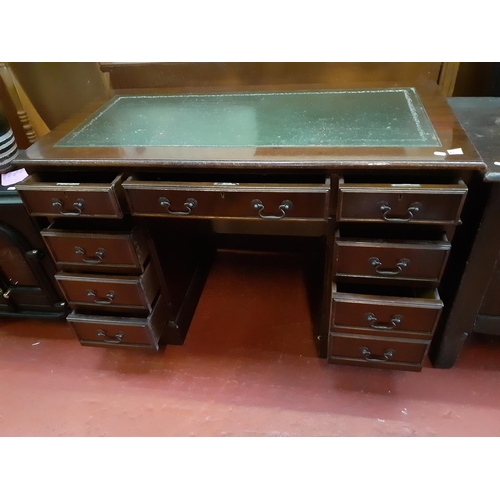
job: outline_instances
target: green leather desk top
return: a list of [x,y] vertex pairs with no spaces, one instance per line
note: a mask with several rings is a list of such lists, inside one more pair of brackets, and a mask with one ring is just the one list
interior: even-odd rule
[[254,93],[121,96],[116,96],[54,145],[58,148],[155,147],[208,147],[212,148],[277,147],[439,147],[441,143],[415,89],[411,88],[386,89]]

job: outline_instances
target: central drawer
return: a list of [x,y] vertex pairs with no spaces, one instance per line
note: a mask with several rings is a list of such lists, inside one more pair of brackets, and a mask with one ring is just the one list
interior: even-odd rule
[[117,276],[86,274],[78,274],[63,272],[56,273],[55,277],[69,304],[74,308],[88,308],[110,310],[151,310],[153,302],[159,289],[159,282],[153,264],[150,262],[141,276]]
[[178,180],[162,180],[162,178],[135,175],[129,177],[123,184],[132,215],[149,216],[205,218],[227,218],[273,220],[326,220],[328,216],[328,207],[330,188],[330,177],[316,177],[317,182],[312,182],[308,179],[273,182],[262,175],[262,182],[252,182],[252,177],[245,177],[243,181],[219,179],[203,182],[193,182]]

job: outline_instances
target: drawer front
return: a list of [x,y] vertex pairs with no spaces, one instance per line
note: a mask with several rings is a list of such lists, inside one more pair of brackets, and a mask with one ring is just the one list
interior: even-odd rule
[[136,181],[132,177],[123,184],[132,214],[173,217],[212,218],[233,218],[274,220],[285,219],[289,220],[312,219],[326,220],[328,215],[328,204],[330,188],[328,183],[316,185],[273,185],[253,184],[218,185],[214,183],[196,183],[198,184]]
[[100,275],[82,274],[77,274],[62,272],[57,273],[55,277],[68,302],[73,308],[80,307],[102,308],[108,310],[125,309],[151,310],[153,302],[159,289],[159,283],[152,264],[150,263],[143,274],[137,277]]
[[330,333],[329,346],[329,361],[334,362],[342,360],[357,360],[366,365],[381,367],[392,368],[396,365],[401,364],[400,368],[406,368],[404,364],[416,365],[416,367],[420,367],[426,352],[429,342],[403,339],[362,336],[334,333]]
[[76,314],[72,313],[68,316],[68,320],[80,341],[91,343],[97,343],[110,346],[131,345],[139,345],[150,347],[157,347],[157,343],[154,339],[154,335],[151,331],[145,319],[142,324],[133,324],[131,320],[128,324],[124,322],[109,323],[90,318],[86,321],[75,321]]
[[344,184],[340,181],[339,186],[338,221],[357,221],[398,223],[457,224],[467,192],[467,187],[463,182],[455,185],[414,185],[410,186],[383,184]]
[[75,232],[48,228],[40,232],[58,267],[66,270],[103,271],[118,272],[143,271],[144,263],[148,255],[147,242],[138,230],[128,233],[97,233],[93,234],[81,232]]
[[150,347],[158,349],[159,340],[165,328],[167,317],[165,304],[160,295],[157,300],[152,312],[147,318],[117,317],[79,314],[74,312],[68,315],[67,319],[80,341],[82,345],[137,347]]
[[388,332],[396,332],[400,331],[432,334],[439,318],[443,305],[435,289],[432,298],[365,295],[350,293],[338,293],[334,291],[331,318],[332,329],[337,329],[345,327],[366,329],[366,331],[375,334],[382,335]]
[[34,175],[27,178],[23,183],[18,185],[17,188],[29,213],[33,216],[64,217],[71,217],[86,218],[90,217],[105,218],[122,218],[123,214],[117,194],[121,180],[121,176],[117,176],[111,183],[107,184],[42,182],[38,180],[38,176]]
[[387,243],[361,239],[357,240],[337,238],[335,242],[335,271],[337,277],[358,277],[375,278],[383,280],[416,281],[428,281],[439,282],[445,267],[451,246],[448,241],[426,242],[395,242]]

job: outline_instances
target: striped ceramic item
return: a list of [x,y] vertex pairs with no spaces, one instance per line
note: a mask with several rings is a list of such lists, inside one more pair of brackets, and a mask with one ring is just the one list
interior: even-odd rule
[[16,141],[9,123],[2,114],[0,109],[0,170],[6,166],[17,156],[18,152]]

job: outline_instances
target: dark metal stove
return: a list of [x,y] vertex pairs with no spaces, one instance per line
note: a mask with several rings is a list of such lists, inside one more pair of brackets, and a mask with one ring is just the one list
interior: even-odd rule
[[[0,316],[49,317],[64,317],[66,313],[66,305],[61,297],[54,279],[55,267],[39,235],[39,231],[25,209],[15,187],[15,183],[7,186],[0,185]],[[0,107],[0,174],[6,174],[10,169],[12,160],[19,154],[10,125],[4,117]],[[2,184],[7,180],[2,176]]]
[[40,237],[39,233],[25,209],[15,189],[0,186],[0,315],[4,316],[51,317],[63,317],[67,314],[65,304],[58,291],[57,286],[53,279],[55,267]]

